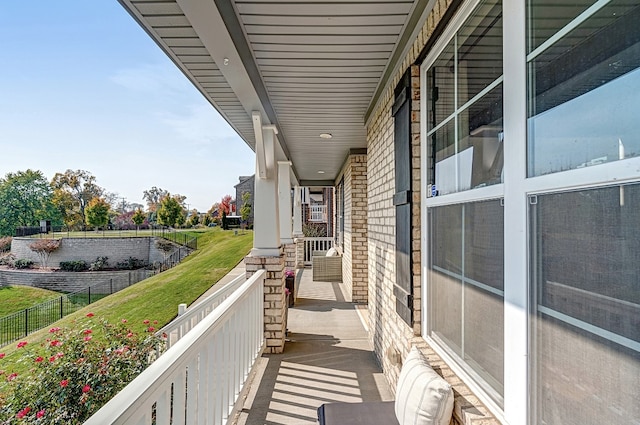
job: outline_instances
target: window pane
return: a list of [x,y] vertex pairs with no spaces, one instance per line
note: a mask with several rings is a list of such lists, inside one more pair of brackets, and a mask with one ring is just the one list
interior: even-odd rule
[[640,184],[540,195],[531,210],[532,258],[532,298],[535,311],[534,332],[534,376],[536,400],[534,412],[535,423],[556,424],[636,424],[640,414],[640,329]]
[[[640,122],[637,118],[637,111],[640,107],[640,96],[629,95],[640,91],[640,8],[635,0],[617,0],[607,5],[534,59],[529,64],[528,172],[529,177],[615,161],[640,154]],[[535,26],[536,22],[530,22],[529,26]]]
[[453,113],[455,108],[454,87],[454,47],[452,41],[439,56],[431,67],[427,71],[427,129],[428,131],[434,128]]
[[434,150],[434,155],[436,160],[435,169],[435,184],[440,194],[452,193],[458,191],[456,164],[455,124],[455,120],[452,119],[428,137]]
[[462,215],[461,206],[455,205],[429,209],[431,242],[430,255],[431,259],[429,280],[430,296],[430,325],[432,332],[457,354],[461,356],[462,340],[462,287],[461,283],[462,263]]
[[502,75],[502,14],[501,3],[494,0],[482,3],[467,20],[458,33],[458,107],[462,106]]
[[464,360],[501,395],[503,394],[504,328],[503,298],[504,230],[504,210],[499,200],[483,201],[463,205],[465,221],[464,238]]
[[459,114],[458,118],[459,132],[459,151],[471,150],[466,162],[464,156],[460,156],[459,171],[460,190],[502,183],[503,159],[503,102],[502,83],[500,85],[475,102]]
[[574,0],[570,2],[553,0],[529,0],[529,4],[527,10],[528,14],[529,28],[528,47],[527,52],[529,53],[534,50],[556,33],[594,3],[596,0]]
[[498,403],[502,405],[504,356],[503,269],[503,235],[504,217],[503,208],[498,200],[429,208],[430,257],[428,282],[429,292],[429,319],[430,335],[451,351],[462,366],[470,372]]

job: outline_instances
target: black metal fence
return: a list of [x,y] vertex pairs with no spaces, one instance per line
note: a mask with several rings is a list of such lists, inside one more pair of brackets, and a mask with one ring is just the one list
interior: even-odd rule
[[146,277],[143,273],[136,273],[129,281],[115,282],[111,279],[89,286],[79,291],[66,294],[4,317],[0,317],[0,347],[9,344],[27,336],[33,332],[46,327],[58,320],[104,297],[119,291],[138,282]]
[[152,236],[162,237],[175,243],[186,247],[193,250],[197,249],[197,238],[194,237],[186,233],[177,231],[175,229],[167,228],[154,228],[150,229]]
[[15,232],[15,236],[18,237],[24,237],[34,235],[41,233],[41,228],[39,227],[19,226],[21,227],[16,227]]

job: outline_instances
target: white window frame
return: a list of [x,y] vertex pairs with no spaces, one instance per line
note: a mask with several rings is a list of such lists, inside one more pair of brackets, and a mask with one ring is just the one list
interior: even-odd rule
[[[599,0],[563,28],[546,43],[527,56],[526,51],[526,0],[503,0],[503,35],[503,57],[504,183],[431,198],[421,197],[422,239],[422,309],[422,336],[501,422],[509,424],[528,424],[530,419],[531,401],[529,386],[529,248],[529,206],[528,199],[530,195],[591,188],[640,181],[640,158],[631,158],[590,167],[527,178],[527,60],[539,54],[547,47],[609,2],[609,0]],[[504,410],[496,404],[462,367],[457,364],[438,343],[428,336],[428,260],[429,256],[427,210],[433,207],[458,203],[484,200],[503,196],[505,209],[504,274]],[[421,187],[423,195],[428,193],[426,163],[428,156],[426,92],[426,71],[447,45],[463,23],[480,1],[474,0],[463,4],[421,66]]]
[[[477,382],[477,377],[457,363],[449,353],[449,351],[428,335],[429,324],[428,319],[428,288],[429,228],[427,218],[428,209],[433,207],[503,198],[506,190],[504,183],[492,185],[429,198],[423,196],[420,201],[421,209],[421,249],[422,275],[421,279],[422,303],[422,336],[448,365],[452,370],[489,409],[503,423],[527,423],[517,419],[513,421],[507,418],[503,410],[485,390]],[[421,193],[428,194],[427,183],[428,179],[426,162],[428,157],[428,149],[430,142],[427,136],[427,111],[426,102],[428,95],[426,91],[427,86],[426,73],[429,68],[446,47],[465,21],[479,4],[481,0],[473,0],[462,4],[444,32],[436,42],[420,67],[420,75],[421,105],[420,109],[421,141]],[[504,404],[506,409],[509,394],[507,384],[512,377],[504,373]],[[456,106],[454,114],[467,107],[471,100],[462,105]],[[505,3],[509,3],[513,0],[503,0],[503,35],[506,18],[504,16]],[[497,84],[504,83],[504,77],[499,77],[499,82],[490,84],[492,88]],[[505,306],[507,297],[506,290],[507,279],[505,275]],[[507,343],[505,337],[505,365],[507,362],[506,352]],[[504,322],[505,330],[507,325],[507,319],[505,310]],[[509,140],[505,134],[505,151]],[[457,77],[454,83],[454,90],[457,90]],[[503,63],[507,62],[503,51]],[[525,320],[523,330],[526,330],[526,313]],[[481,94],[485,94],[489,89],[484,89]],[[526,421],[526,411],[522,416]],[[503,84],[503,93],[507,92]],[[503,117],[507,114],[504,108]],[[474,96],[474,101],[479,96]]]

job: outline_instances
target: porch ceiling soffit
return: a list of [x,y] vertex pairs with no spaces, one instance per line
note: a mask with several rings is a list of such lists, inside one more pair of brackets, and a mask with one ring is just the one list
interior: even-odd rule
[[[336,178],[344,159],[352,148],[366,148],[365,116],[370,113],[385,86],[410,44],[411,38],[433,5],[434,0],[329,0],[309,2],[301,0],[119,0],[254,150],[255,144],[251,115],[252,110],[262,111],[263,121],[277,125],[280,151],[277,160],[291,159],[293,174],[300,183],[318,181],[326,182]],[[331,133],[332,139],[319,138],[320,133]],[[227,66],[222,65],[225,57],[230,60]]]

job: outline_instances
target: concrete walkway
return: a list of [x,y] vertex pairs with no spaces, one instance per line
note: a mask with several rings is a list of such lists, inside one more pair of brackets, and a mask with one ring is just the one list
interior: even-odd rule
[[387,383],[373,355],[361,317],[361,313],[354,304],[347,302],[341,283],[313,282],[311,270],[305,269],[300,277],[296,304],[288,313],[288,337],[283,354],[265,355],[259,360],[257,372],[242,410],[235,420],[238,425],[252,425],[317,424],[316,409],[325,402],[340,401],[350,402],[391,400],[392,396]]

